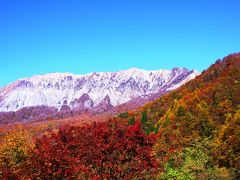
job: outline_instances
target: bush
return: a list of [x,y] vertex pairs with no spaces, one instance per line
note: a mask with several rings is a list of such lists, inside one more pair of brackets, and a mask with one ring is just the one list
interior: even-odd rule
[[36,141],[36,145],[31,159],[32,171],[29,172],[29,176],[33,178],[38,177],[43,179],[86,178],[94,178],[127,179],[140,176],[141,177],[150,174],[154,174],[152,171],[157,169],[157,163],[152,155],[152,146],[155,141],[155,135],[147,135],[141,130],[139,122],[131,126],[126,126],[125,124],[115,123],[110,121],[110,122],[95,123],[91,125],[87,125],[83,127],[75,127],[65,126],[60,128],[59,132],[48,137],[44,136]]

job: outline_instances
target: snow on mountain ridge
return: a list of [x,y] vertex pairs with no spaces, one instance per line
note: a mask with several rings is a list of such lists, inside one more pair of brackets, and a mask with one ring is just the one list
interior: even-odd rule
[[[144,96],[156,93],[160,90],[172,90],[177,88],[181,85],[198,75],[196,71],[190,71],[185,68],[175,68],[171,70],[157,70],[151,71],[135,68],[114,72],[97,72],[80,75],[76,75],[71,73],[52,73],[43,75],[39,75],[19,80],[1,89],[0,90],[0,111],[15,111],[24,107],[44,105],[60,109],[62,105],[67,105],[71,108],[86,106],[90,108],[98,107],[106,98],[108,103],[114,106],[124,103],[140,96]],[[89,97],[83,97],[83,95],[88,95]]]

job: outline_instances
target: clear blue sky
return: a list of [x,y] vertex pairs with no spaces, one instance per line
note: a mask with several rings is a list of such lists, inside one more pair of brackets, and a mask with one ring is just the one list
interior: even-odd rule
[[99,71],[113,71],[135,67],[146,69],[155,69],[179,67],[185,67],[201,71],[206,68],[217,59],[229,54],[240,50],[240,0],[201,0],[197,1],[175,0],[81,0],[0,0],[0,87],[18,79],[24,77],[52,72],[61,72],[84,73]]

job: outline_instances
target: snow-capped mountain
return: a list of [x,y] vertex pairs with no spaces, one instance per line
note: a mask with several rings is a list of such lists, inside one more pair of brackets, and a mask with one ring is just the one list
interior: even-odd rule
[[82,75],[76,75],[69,73],[55,73],[35,76],[19,80],[11,84],[0,89],[0,112],[16,111],[24,107],[39,106],[43,105],[60,109],[64,106],[68,106],[72,109],[95,109],[101,107],[106,109],[129,101],[139,97],[146,97],[152,94],[154,94],[160,91],[169,91],[177,88],[195,77],[199,73],[194,70],[190,71],[185,68],[175,68],[171,70],[160,70],[148,71],[135,68],[116,72],[98,72]]

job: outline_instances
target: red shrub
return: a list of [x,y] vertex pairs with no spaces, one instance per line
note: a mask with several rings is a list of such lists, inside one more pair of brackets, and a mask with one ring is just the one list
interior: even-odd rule
[[65,126],[60,128],[59,132],[48,137],[44,136],[36,141],[36,147],[31,159],[32,169],[30,176],[34,177],[38,177],[46,179],[53,178],[78,178],[89,177],[98,179],[103,177],[110,178],[121,178],[128,179],[133,177],[146,175],[157,168],[157,163],[151,154],[153,145],[155,141],[155,135],[147,135],[140,129],[140,125],[136,124],[132,126],[128,126],[110,121],[108,122],[96,123],[82,127],[75,127]]

